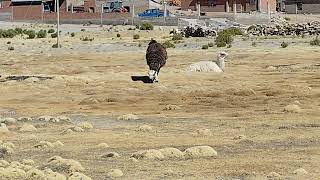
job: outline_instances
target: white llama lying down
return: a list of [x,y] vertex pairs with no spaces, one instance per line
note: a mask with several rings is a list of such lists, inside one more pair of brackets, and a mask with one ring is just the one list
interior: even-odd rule
[[216,62],[212,61],[202,61],[195,63],[191,64],[187,69],[187,71],[196,72],[224,72],[225,64],[225,58],[229,55],[225,52],[220,52],[217,57],[217,61]]

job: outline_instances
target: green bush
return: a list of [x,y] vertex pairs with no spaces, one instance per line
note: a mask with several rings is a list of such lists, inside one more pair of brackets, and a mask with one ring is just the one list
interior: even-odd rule
[[243,34],[239,28],[229,28],[224,30],[220,32],[219,32],[215,42],[218,48],[219,47],[224,47],[232,43],[233,41],[233,36],[240,35],[242,35]]
[[57,31],[56,33],[52,33],[51,36],[51,38],[57,38]]
[[75,37],[75,33],[73,32],[69,35],[71,35],[71,37]]
[[227,43],[223,41],[218,41],[220,42],[216,42],[216,46],[219,47],[226,47],[227,45]]
[[288,43],[284,42],[282,42],[281,45],[282,48],[287,48],[288,47]]
[[81,29],[82,32],[86,31],[84,30],[86,29]]
[[85,41],[90,41],[90,42],[94,40],[94,38],[90,38],[86,36],[87,37],[81,38],[80,39],[80,40]]
[[208,49],[210,47],[207,45],[202,45],[202,49]]
[[[52,48],[58,48],[58,44],[56,43],[52,45]],[[63,46],[59,45],[60,48]]]
[[228,44],[227,48],[231,48],[232,46],[232,44]]
[[313,46],[320,46],[320,41],[317,36],[316,38],[310,41],[310,45]]
[[283,18],[287,21],[288,21],[292,20],[288,17]]
[[36,36],[36,32],[33,30],[27,30],[25,34],[28,35],[28,39],[34,39]]
[[7,44],[11,44],[11,41],[8,41]]
[[173,41],[176,41],[183,40],[183,38],[182,34],[174,34],[172,38]]
[[117,32],[117,37],[121,37],[122,36],[118,33]]
[[231,27],[233,28],[229,28],[222,31],[223,32],[229,34],[233,36],[238,35],[243,35],[243,34],[239,28]]
[[11,46],[9,47],[8,48],[9,51],[13,51],[14,49],[15,48]]
[[168,40],[163,43],[161,44],[165,47],[163,48],[175,48],[175,45],[170,41]]
[[12,38],[17,35],[17,32],[16,31],[12,29],[7,29],[9,30],[0,30],[0,38]]
[[138,29],[143,30],[153,30],[154,28],[154,27],[151,23],[145,22],[140,26],[140,28]]
[[137,34],[134,34],[133,37],[133,39],[139,39],[141,37]]
[[22,28],[15,28],[16,33],[19,34],[23,34],[23,32]]
[[54,29],[50,29],[49,28],[48,33],[52,34],[50,33],[55,33],[55,30]]
[[210,42],[209,44],[208,42],[208,47],[213,47],[214,45],[214,43]]
[[255,47],[257,46],[257,43],[256,42],[252,42],[252,46]]
[[249,31],[256,29],[256,26],[255,25],[252,25],[246,30]]
[[142,44],[140,43],[139,42],[138,47],[142,47]]
[[37,38],[46,38],[47,36],[47,31],[45,30],[40,30],[37,34]]

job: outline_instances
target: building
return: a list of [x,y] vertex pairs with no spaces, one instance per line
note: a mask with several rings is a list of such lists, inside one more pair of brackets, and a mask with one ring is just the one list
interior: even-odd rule
[[285,0],[285,11],[286,13],[290,14],[299,13],[297,14],[306,13],[320,13],[320,0]]
[[271,13],[276,11],[276,0],[182,0],[181,3],[182,10],[187,10],[189,9],[196,10],[196,4],[200,3],[201,7],[201,11],[210,12],[231,12],[233,11],[234,3],[236,4],[236,8],[237,12],[247,12],[254,11],[267,12],[268,10],[268,5],[270,8]]

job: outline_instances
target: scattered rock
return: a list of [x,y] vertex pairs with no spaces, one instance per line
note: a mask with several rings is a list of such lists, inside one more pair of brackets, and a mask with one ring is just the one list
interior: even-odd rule
[[164,156],[161,151],[153,149],[151,149],[149,150],[138,151],[138,152],[132,154],[131,157],[132,157],[139,160],[140,159],[145,159],[156,160],[160,160],[164,159]]
[[46,179],[46,177],[45,173],[40,170],[34,168],[32,169],[28,171],[27,171],[26,175],[27,173],[27,178],[30,179],[40,179],[38,180],[42,179]]
[[194,146],[196,147],[192,147],[185,150],[184,153],[185,158],[192,158],[209,157],[213,157],[217,156],[217,153],[212,147],[208,146]]
[[0,179],[25,179],[26,175],[26,172],[23,170],[16,168],[9,167],[5,168],[0,168]]
[[48,180],[67,180],[67,177],[64,175],[57,172],[53,172],[51,169],[47,168],[44,169],[46,170],[42,171],[45,173]]
[[265,69],[272,70],[277,70],[277,67],[273,66],[269,66]]
[[9,167],[21,169],[25,171],[28,171],[33,168],[31,167],[33,166],[21,164],[20,162],[14,161],[12,162],[11,162]]
[[98,104],[101,102],[99,100],[93,97],[88,97],[90,98],[86,98],[82,100],[79,104],[80,105],[89,105],[94,104]]
[[4,143],[0,144],[0,158],[2,158],[13,153],[14,152],[14,148],[15,148],[14,144],[10,142],[6,142],[8,143]]
[[199,129],[192,133],[193,136],[206,137],[212,136],[213,135],[210,129]]
[[30,124],[25,124],[20,128],[20,132],[33,132],[38,130],[32,125]]
[[244,135],[240,135],[236,136],[232,139],[237,140],[241,140],[246,139],[246,136]]
[[173,105],[169,104],[171,105],[166,105],[164,109],[163,110],[167,111],[176,110],[180,110],[181,108],[180,107],[176,105]]
[[96,146],[99,148],[104,149],[109,147],[109,145],[105,143],[101,143]]
[[241,88],[239,89],[233,88],[229,89],[225,92],[228,94],[238,96],[252,96],[256,95],[256,93],[253,89],[249,88]]
[[82,127],[74,126],[76,127],[72,127],[64,131],[64,133],[68,133],[77,132],[84,132],[84,129],[80,128]]
[[54,148],[54,146],[51,142],[45,141],[40,141],[40,143],[34,146],[35,148],[42,149],[50,149]]
[[[128,159],[132,162],[139,162],[136,158],[132,157],[131,157]],[[0,165],[0,167],[1,167],[1,166]]]
[[67,179],[70,180],[93,180],[91,178],[82,173],[78,172],[74,172],[72,173],[71,173],[69,178]]
[[60,120],[52,116],[40,116],[38,119],[38,121],[46,122],[50,122],[55,123],[60,122]]
[[29,117],[21,117],[17,119],[19,120],[17,121],[26,122],[31,122],[33,119]]
[[120,116],[116,119],[121,120],[138,120],[139,118],[139,117],[133,114],[128,114]]
[[141,125],[143,126],[139,126],[138,131],[143,132],[150,132],[154,129],[150,126],[148,125]]
[[107,154],[100,156],[103,158],[117,158],[121,156],[117,153],[115,152],[110,152],[106,153]]
[[22,164],[32,166],[34,165],[34,161],[31,159],[23,159],[22,162]]
[[5,133],[9,132],[9,130],[6,125],[7,124],[1,123],[0,126],[0,133]]
[[130,137],[130,133],[126,132],[123,134],[128,137],[129,135]]
[[9,125],[16,124],[17,120],[14,118],[5,118],[1,120],[3,121],[2,122],[6,124],[7,125]]
[[69,173],[76,172],[80,172],[84,171],[84,169],[81,164],[77,161],[72,159],[65,159],[59,156],[54,156],[50,158],[48,162],[45,166],[45,167],[49,168],[54,171],[58,172]]
[[79,127],[83,129],[93,129],[93,125],[91,123],[87,122],[82,122],[78,124],[78,128]]
[[53,143],[51,144],[55,147],[63,147],[65,145],[60,141],[59,140]]
[[299,108],[301,107],[295,104],[291,104],[293,105],[288,105],[285,107],[284,108],[284,112],[294,113],[298,113],[302,112],[301,108]]
[[122,177],[123,176],[123,172],[121,170],[117,169],[111,169],[109,173],[107,175],[108,177],[113,178]]
[[300,168],[295,170],[294,169],[293,174],[295,174],[299,176],[304,175],[309,173],[305,170],[306,169]]
[[56,118],[60,120],[60,122],[64,122],[69,123],[71,122],[71,119],[69,117],[63,116],[59,116]]
[[41,80],[39,78],[35,77],[30,77],[26,79],[25,78],[24,82],[35,83],[35,82],[39,82]]
[[268,174],[267,177],[268,178],[274,180],[280,180],[281,179],[281,175],[275,172],[272,172]]
[[9,166],[11,164],[9,163],[8,162],[4,160],[0,160],[0,168],[5,168]]
[[163,154],[164,158],[169,159],[183,159],[184,157],[183,151],[182,153],[179,149],[175,148],[169,147],[167,148],[159,149],[159,151]]
[[67,129],[63,131],[62,134],[72,134],[74,131],[71,129]]

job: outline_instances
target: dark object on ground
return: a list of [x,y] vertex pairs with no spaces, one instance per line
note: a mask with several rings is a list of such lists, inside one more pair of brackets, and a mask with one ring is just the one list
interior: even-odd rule
[[23,76],[10,76],[6,77],[7,82],[8,81],[11,80],[22,81],[32,77],[38,78],[40,80],[44,80],[53,79],[53,77],[36,76],[27,76],[21,75]]
[[216,36],[217,34],[215,30],[205,30],[201,27],[197,26],[194,27],[188,26],[186,28],[182,30],[183,33],[185,37],[203,37],[212,36]]
[[148,77],[150,76],[131,76],[132,81],[141,81],[145,83],[153,83],[153,81]]

